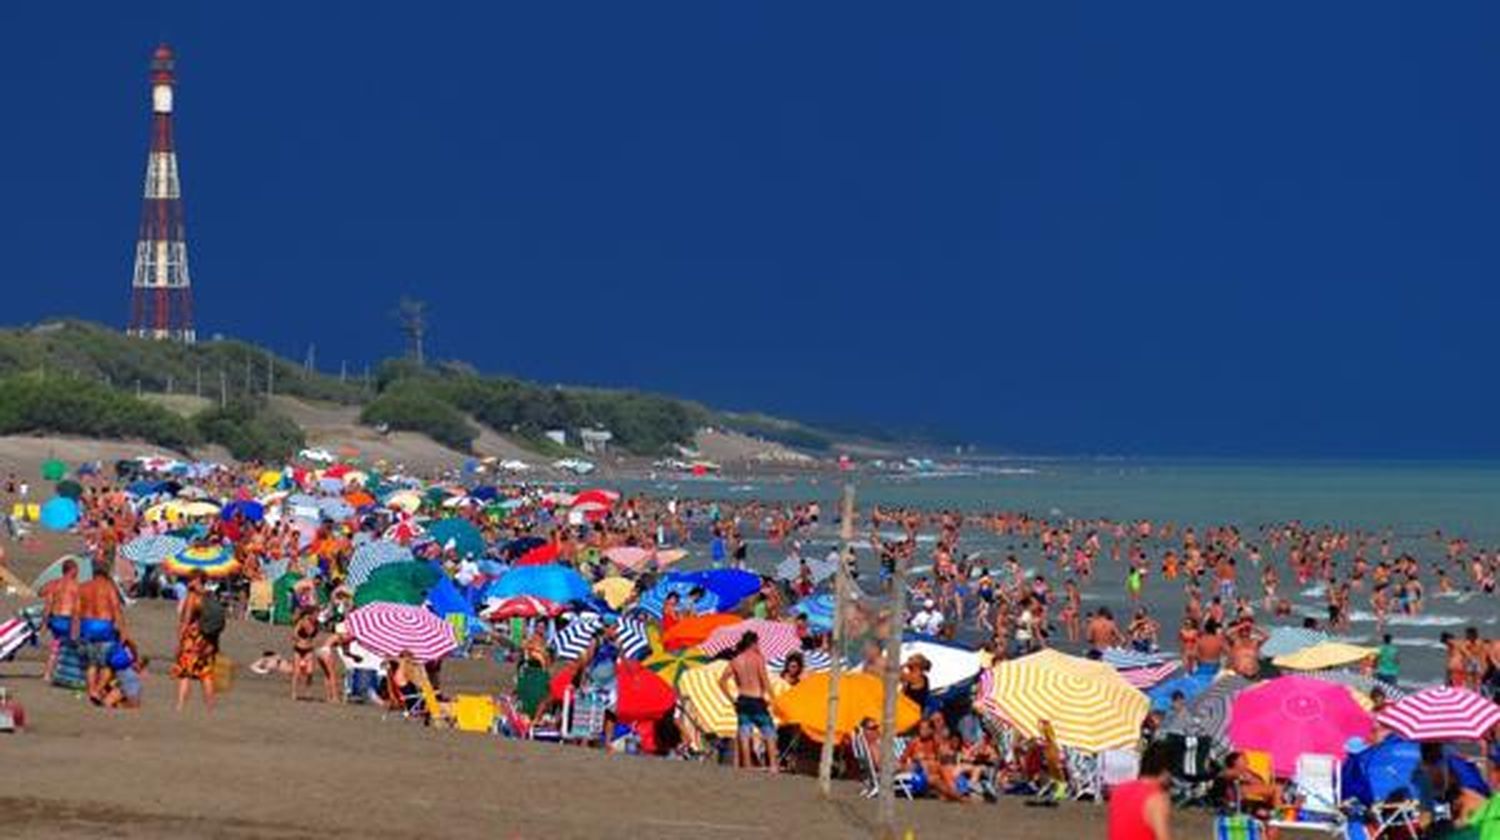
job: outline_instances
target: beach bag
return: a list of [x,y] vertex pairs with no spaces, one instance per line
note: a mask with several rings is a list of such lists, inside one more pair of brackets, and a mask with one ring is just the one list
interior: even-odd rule
[[222,654],[217,654],[214,659],[213,670],[213,683],[215,690],[221,693],[227,693],[233,688],[234,680],[235,664],[231,658]]
[[210,639],[216,639],[224,631],[226,624],[226,611],[223,604],[216,596],[206,596],[202,602],[199,623],[200,633]]

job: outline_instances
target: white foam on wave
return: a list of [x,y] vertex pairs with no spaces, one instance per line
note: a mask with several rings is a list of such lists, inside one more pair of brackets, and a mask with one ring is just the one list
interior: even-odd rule
[[[1420,615],[1392,614],[1387,616],[1385,624],[1392,626],[1431,627],[1450,627],[1473,623],[1473,619],[1458,616],[1436,613],[1418,614]],[[1352,611],[1349,616],[1350,622],[1363,623],[1374,623],[1376,619],[1372,613],[1361,611]]]
[[1298,597],[1309,599],[1321,599],[1325,597],[1326,593],[1326,588],[1322,585],[1316,585],[1298,592]]
[[1416,637],[1412,637],[1392,636],[1392,644],[1403,647],[1412,647],[1442,650],[1446,647],[1441,642],[1435,639]]

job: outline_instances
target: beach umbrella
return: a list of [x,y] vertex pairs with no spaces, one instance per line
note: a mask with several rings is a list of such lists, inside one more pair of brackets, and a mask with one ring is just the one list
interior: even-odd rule
[[427,527],[427,538],[446,549],[450,543],[459,556],[469,556],[477,559],[485,553],[485,546],[482,536],[477,528],[466,520],[455,518],[447,518],[430,523]]
[[121,547],[121,554],[128,560],[138,566],[156,566],[186,549],[188,545],[187,541],[181,538],[168,535],[148,535],[135,538]]
[[1358,694],[1356,700],[1368,709],[1370,703],[1369,696],[1376,688],[1380,689],[1389,701],[1399,700],[1407,696],[1407,692],[1397,687],[1378,680],[1371,676],[1347,670],[1321,670],[1305,672],[1305,676],[1345,686]]
[[238,500],[225,505],[220,512],[221,518],[226,521],[232,520],[237,516],[242,516],[247,522],[261,522],[265,516],[265,508],[260,502],[251,500]]
[[72,560],[78,567],[78,581],[83,582],[91,579],[93,572],[90,560],[69,554],[59,557],[47,565],[43,570],[32,582],[30,587],[34,592],[38,592],[47,584],[62,577],[62,567],[66,561]]
[[58,481],[54,488],[55,493],[59,496],[69,498],[76,500],[80,499],[83,494],[83,486],[76,481],[70,480]]
[[376,501],[375,497],[365,490],[354,490],[346,493],[343,498],[345,502],[356,509],[359,509],[375,505]]
[[715,612],[719,607],[719,597],[712,592],[706,591],[695,599],[691,597],[691,592],[698,586],[694,583],[678,580],[666,579],[659,582],[642,596],[638,602],[638,608],[659,620],[662,615],[662,609],[666,596],[674,591],[679,595],[680,603],[685,607],[699,613]]
[[1280,677],[1247,689],[1236,696],[1231,706],[1228,735],[1236,749],[1262,750],[1271,753],[1275,772],[1288,778],[1294,774],[1298,756],[1306,753],[1327,754],[1341,760],[1345,754],[1345,745],[1351,738],[1368,736],[1373,722],[1368,712],[1361,708],[1345,687],[1298,675]]
[[717,598],[716,611],[731,611],[744,599],[759,592],[762,582],[758,575],[739,569],[725,568],[683,573],[671,573],[666,576],[667,581],[686,583],[700,587]]
[[1413,775],[1421,761],[1421,746],[1416,742],[1391,734],[1372,746],[1349,755],[1343,767],[1342,779],[1344,795],[1368,805],[1386,800],[1394,795],[1398,800],[1415,798],[1412,782]]
[[1276,626],[1269,629],[1266,640],[1260,648],[1260,656],[1272,658],[1289,655],[1329,640],[1328,635],[1320,631],[1299,627]]
[[1186,715],[1178,720],[1173,720],[1167,730],[1185,735],[1210,738],[1221,753],[1228,751],[1228,729],[1233,699],[1255,683],[1237,674],[1227,674],[1216,679],[1194,699],[1189,701]]
[[547,543],[529,550],[514,562],[518,566],[535,566],[553,563],[558,559],[560,552],[559,547],[553,543]]
[[606,509],[612,507],[620,497],[616,492],[597,488],[582,491],[571,499],[569,506],[576,507],[583,505],[597,506]]
[[[593,640],[607,626],[604,617],[596,613],[587,612],[579,614],[554,636],[553,645],[558,657],[564,659],[575,659],[583,655]],[[616,641],[623,656],[635,659],[643,658],[650,653],[651,649],[647,626],[638,619],[629,616],[616,619]]]
[[234,552],[224,545],[215,543],[190,546],[164,560],[163,567],[171,574],[184,576],[199,574],[214,578],[223,578],[237,573],[241,565]]
[[1180,668],[1180,663],[1174,661],[1146,667],[1134,668],[1119,671],[1121,677],[1129,684],[1138,689],[1145,690],[1154,686],[1172,676]]
[[[794,653],[800,652],[803,658],[804,672],[823,671],[831,670],[833,659],[832,655],[826,650],[822,649],[796,651]],[[767,666],[773,677],[785,669],[787,660],[791,656],[790,652],[787,656],[768,660]]]
[[604,600],[610,608],[618,610],[626,604],[635,596],[635,585],[632,580],[616,576],[603,579],[593,585],[593,592]]
[[428,592],[443,574],[424,562],[404,562],[384,565],[371,571],[364,582],[356,588],[354,601],[357,606],[378,602],[383,602],[415,605],[423,603]]
[[547,544],[547,540],[541,537],[533,536],[523,536],[507,542],[501,549],[502,556],[512,560],[519,558],[531,550]]
[[382,539],[364,543],[356,548],[351,556],[346,575],[346,582],[351,586],[357,588],[365,583],[371,573],[381,567],[395,563],[409,562],[413,560],[413,555],[409,549],[397,542]]
[[68,470],[66,465],[63,461],[53,458],[43,462],[40,467],[41,476],[44,480],[51,481],[57,481],[63,479],[66,475]]
[[63,495],[51,499],[41,506],[39,521],[45,529],[56,531],[65,531],[76,525],[80,514],[79,507],[76,501]]
[[380,657],[393,658],[408,651],[416,661],[430,662],[441,658],[457,648],[457,641],[450,624],[422,607],[393,603],[373,603],[355,609],[347,616],[347,626],[354,639]]
[[663,643],[667,648],[678,649],[702,645],[719,628],[740,624],[744,619],[738,615],[723,613],[709,613],[709,614],[685,616],[664,632]]
[[820,632],[826,632],[832,630],[834,622],[835,610],[835,602],[832,595],[820,594],[805,599],[794,606],[794,612],[806,616],[809,626]]
[[1468,689],[1438,686],[1419,691],[1389,705],[1376,718],[1379,723],[1413,741],[1481,740],[1500,722],[1500,707],[1490,700]]
[[590,598],[591,590],[587,582],[572,568],[554,564],[516,568],[507,572],[486,590],[485,597],[506,597],[514,595],[531,595],[561,603],[566,603]]
[[632,546],[618,546],[605,551],[604,556],[613,563],[633,571],[638,571],[645,566],[647,562],[652,556],[652,552],[643,548]]
[[900,659],[903,664],[914,656],[923,656],[931,666],[926,674],[931,692],[938,693],[974,680],[982,669],[978,652],[963,646],[929,637],[907,634],[903,639],[900,651]]
[[1171,679],[1156,684],[1146,690],[1153,711],[1164,712],[1170,710],[1172,694],[1180,692],[1189,703],[1201,695],[1213,684],[1214,678],[1212,674],[1199,672],[1183,674]]
[[257,479],[257,483],[262,489],[267,490],[275,489],[281,486],[283,479],[283,473],[279,471],[266,470],[260,473]]
[[659,549],[654,552],[654,557],[657,567],[663,569],[687,557],[688,551],[681,549]]
[[386,507],[402,511],[409,514],[415,513],[421,506],[423,502],[421,495],[413,490],[399,490],[386,497],[384,501]]
[[155,495],[164,492],[162,482],[150,480],[141,480],[130,483],[126,487],[126,492],[131,495],[139,498],[143,498]]
[[320,518],[336,521],[341,521],[352,517],[356,510],[340,496],[319,497],[317,504],[317,508]]
[[652,653],[642,662],[644,666],[658,674],[662,679],[675,688],[679,688],[681,678],[687,671],[710,662],[710,657],[697,648],[690,648],[674,651],[663,648],[654,648]]
[[397,542],[403,545],[407,545],[416,540],[425,536],[425,530],[416,522],[409,518],[403,518],[386,529],[382,536],[385,540]]
[[199,500],[188,502],[180,505],[178,509],[182,515],[189,517],[205,517],[217,515],[220,511],[220,506],[208,501]]
[[562,605],[555,602],[529,595],[519,595],[492,601],[487,604],[483,612],[483,617],[489,621],[506,620],[512,618],[526,618],[553,617],[559,615],[564,609]]
[[1376,656],[1378,652],[1376,648],[1363,647],[1337,641],[1327,640],[1295,652],[1274,657],[1271,664],[1286,670],[1304,671],[1323,670],[1348,665]]
[[[636,661],[622,658],[617,664],[615,675],[616,685],[614,711],[617,719],[624,723],[661,719],[676,707],[677,694],[660,676]],[[577,669],[581,663],[574,663],[559,670],[550,680],[549,689],[554,699],[561,700],[573,683]]]
[[[728,667],[728,661],[718,660],[688,670],[679,677],[677,688],[685,712],[698,729],[714,737],[725,738],[735,737],[738,727],[737,714],[733,703],[720,687],[720,677]],[[791,687],[773,671],[771,675],[771,691],[773,700]],[[772,708],[773,720],[779,725],[785,722],[776,713],[774,702]],[[730,693],[736,692],[737,688],[731,676],[730,681]]]
[[1101,660],[1118,671],[1156,666],[1171,660],[1171,656],[1158,652],[1144,652],[1122,647],[1112,647],[1102,650]]
[[[825,671],[806,675],[797,685],[774,697],[771,705],[776,715],[787,723],[798,725],[809,738],[820,742],[825,738],[828,722],[828,696],[832,676]],[[841,739],[851,734],[864,719],[882,720],[884,687],[880,677],[863,673],[850,673],[842,676],[838,685],[839,699],[838,716],[835,721],[835,736]],[[896,732],[905,731],[918,723],[922,710],[910,699],[902,695],[897,698]]]
[[1139,739],[1141,723],[1149,712],[1149,702],[1145,695],[1130,685],[1112,668],[1102,662],[1070,656],[1051,650],[1045,650],[994,665],[993,701],[1004,717],[1029,737],[1041,737],[1041,722],[1050,720],[1059,744],[1090,752],[1129,746]]
[[749,619],[715,628],[700,646],[704,653],[713,656],[734,648],[748,631],[757,634],[757,647],[767,660],[783,657],[793,651],[801,649],[801,640],[794,625],[788,623],[758,619]]

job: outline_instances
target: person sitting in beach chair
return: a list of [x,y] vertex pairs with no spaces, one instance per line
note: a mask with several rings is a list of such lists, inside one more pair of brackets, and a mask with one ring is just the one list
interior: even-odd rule
[[900,759],[900,770],[913,774],[913,791],[929,790],[945,801],[963,801],[964,797],[958,790],[955,775],[956,764],[944,760],[950,746],[939,738],[933,719],[925,717],[918,725],[917,735],[909,741]]
[[1225,799],[1237,811],[1263,816],[1273,814],[1283,807],[1284,792],[1275,779],[1270,767],[1269,756],[1263,753],[1230,752],[1226,758],[1219,777],[1224,786]]

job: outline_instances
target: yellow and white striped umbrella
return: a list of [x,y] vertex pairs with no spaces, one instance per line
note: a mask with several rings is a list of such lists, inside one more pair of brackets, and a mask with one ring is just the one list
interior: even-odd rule
[[[684,672],[679,678],[677,689],[684,708],[697,727],[707,733],[719,737],[727,738],[735,736],[737,729],[737,715],[733,703],[719,687],[720,676],[728,666],[728,661],[716,660]],[[789,687],[778,675],[771,675],[773,697],[780,694]],[[732,691],[734,683],[731,678],[730,685]],[[783,721],[777,719],[778,726]]]
[[1273,658],[1272,664],[1283,669],[1300,671],[1323,670],[1356,663],[1368,658],[1375,657],[1378,653],[1377,648],[1363,647],[1336,641],[1325,641],[1284,656]]
[[1151,707],[1148,698],[1123,679],[1114,668],[1102,662],[1070,656],[1051,650],[1044,650],[1021,658],[997,663],[993,669],[994,680],[990,698],[1008,720],[1029,737],[1039,737],[1043,720],[1051,723],[1059,744],[1090,752],[1132,746],[1139,738],[1141,724]]

